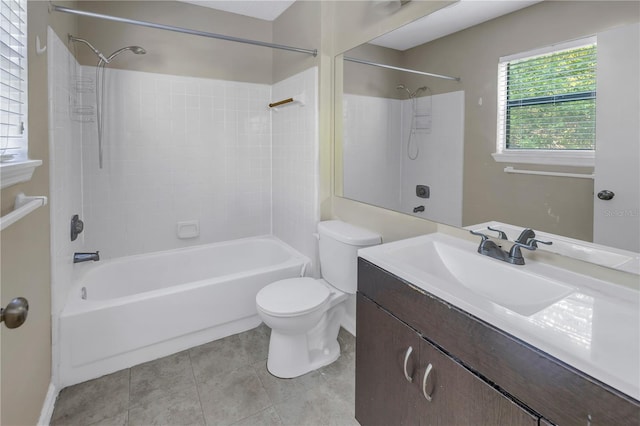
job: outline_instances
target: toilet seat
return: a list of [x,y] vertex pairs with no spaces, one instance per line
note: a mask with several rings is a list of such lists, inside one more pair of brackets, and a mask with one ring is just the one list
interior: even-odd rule
[[330,299],[331,294],[331,290],[314,278],[294,278],[277,281],[265,287],[258,292],[256,296],[256,303],[259,308],[267,314],[279,317],[289,317],[303,315],[317,309]]

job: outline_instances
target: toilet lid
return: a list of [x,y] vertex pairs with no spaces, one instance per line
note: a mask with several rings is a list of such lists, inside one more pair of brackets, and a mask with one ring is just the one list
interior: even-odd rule
[[277,281],[261,289],[256,296],[256,303],[265,313],[277,316],[293,316],[303,314],[312,311],[316,309],[329,299],[331,292],[327,287],[316,280],[311,278],[294,278]]

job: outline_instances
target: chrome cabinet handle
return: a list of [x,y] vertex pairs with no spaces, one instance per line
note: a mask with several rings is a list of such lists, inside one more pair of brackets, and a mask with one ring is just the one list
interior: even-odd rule
[[413,350],[414,349],[410,346],[409,346],[405,354],[403,368],[404,375],[406,379],[408,382],[412,382],[413,378],[408,374],[407,370],[407,366],[409,358]]
[[432,397],[431,395],[427,393],[426,387],[428,380],[428,378],[431,372],[432,368],[433,368],[431,363],[429,363],[425,371],[422,384],[422,391],[425,398],[428,402],[432,402]]

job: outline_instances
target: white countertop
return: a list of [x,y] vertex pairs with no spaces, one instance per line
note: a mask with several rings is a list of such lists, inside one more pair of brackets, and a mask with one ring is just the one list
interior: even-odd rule
[[[475,292],[430,273],[418,263],[420,254],[418,249],[428,237],[467,251],[477,252],[477,244],[439,233],[389,243],[359,250],[359,256],[422,289],[568,364],[594,378],[640,401],[640,292],[632,289],[568,271],[546,264],[526,259],[527,253],[523,253],[527,264],[520,266],[514,265],[474,253],[489,262],[495,262],[533,274],[552,274],[556,279],[566,277],[573,290],[566,296],[545,308],[527,316],[519,314],[495,303]],[[401,250],[410,252],[414,246],[417,250],[414,261],[404,261],[392,254]],[[477,279],[492,279],[483,277],[480,273]]]

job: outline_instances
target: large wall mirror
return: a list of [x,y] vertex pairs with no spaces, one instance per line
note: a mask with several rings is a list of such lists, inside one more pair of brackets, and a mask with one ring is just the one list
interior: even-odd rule
[[[640,177],[638,64],[640,7],[637,2],[587,1],[557,2],[462,1],[399,29],[339,55],[336,61],[336,103],[335,192],[338,196],[458,227],[496,221],[635,252],[640,252]],[[595,121],[595,152],[577,151],[578,161],[517,160],[496,161],[498,125],[499,61],[504,58],[587,39],[596,40],[597,88],[592,93],[593,112],[586,115]],[[597,197],[605,189],[616,195],[608,201]],[[500,6],[518,3],[512,10],[500,10]]]

